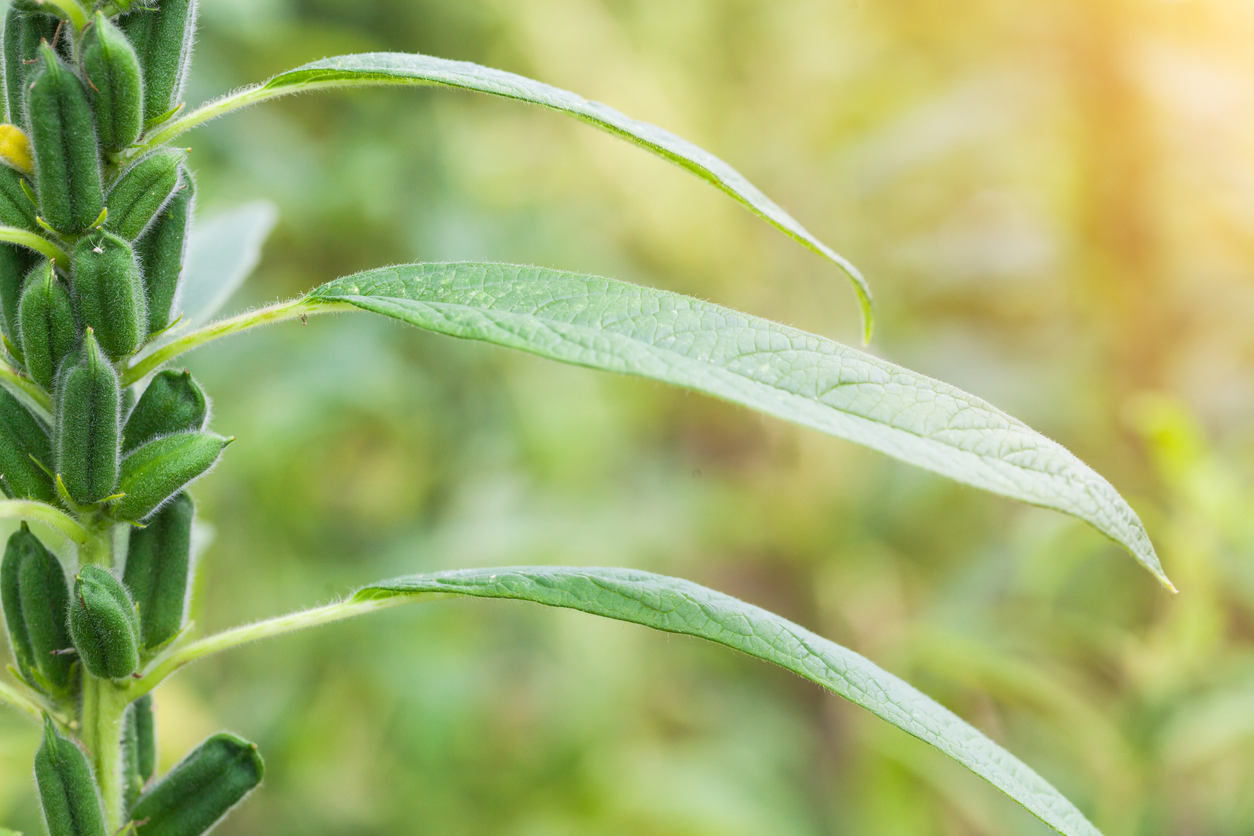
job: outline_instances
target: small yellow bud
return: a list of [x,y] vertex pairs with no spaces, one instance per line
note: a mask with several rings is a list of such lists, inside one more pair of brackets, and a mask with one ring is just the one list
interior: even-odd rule
[[1,124],[0,129],[0,160],[28,176],[33,174],[33,165],[28,138],[17,126],[10,124]]

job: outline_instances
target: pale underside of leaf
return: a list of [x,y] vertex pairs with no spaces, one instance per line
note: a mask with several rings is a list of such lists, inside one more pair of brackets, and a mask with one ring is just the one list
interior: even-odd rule
[[873,326],[872,296],[867,282],[853,264],[827,246],[729,164],[700,147],[660,127],[631,118],[606,105],[523,76],[470,63],[409,53],[368,53],[323,59],[281,74],[260,85],[207,104],[154,135],[152,142],[168,141],[179,132],[230,110],[276,97],[306,91],[336,87],[402,85],[441,86],[474,91],[543,106],[575,117],[611,134],[634,143],[706,180],[800,243],[837,265],[849,278],[857,295],[863,320],[864,340],[869,341]]
[[640,376],[692,389],[851,441],[971,486],[1082,518],[1125,547],[1165,585],[1170,586],[1139,517],[1107,481],[1061,446],[992,406],[956,388],[816,335],[682,295],[610,279],[533,267],[500,264],[458,263],[396,266],[364,272],[323,285],[307,297],[312,302],[343,302],[439,333],[511,347],[562,362]]
[[761,608],[683,580],[623,569],[544,567],[463,570],[405,577],[363,588],[353,597],[355,601],[402,596],[464,596],[521,600],[570,609],[679,634],[703,638],[778,665],[841,696],[948,755],[1002,791],[1055,830],[1068,836],[1099,836],[1099,831],[1062,795],[1034,771],[956,715],[900,679],[861,656]]
[[269,201],[254,201],[211,216],[202,223],[198,218],[192,229],[180,292],[179,306],[183,316],[179,330],[196,327],[209,321],[225,304],[259,263],[263,244],[275,225],[278,215],[277,207]]

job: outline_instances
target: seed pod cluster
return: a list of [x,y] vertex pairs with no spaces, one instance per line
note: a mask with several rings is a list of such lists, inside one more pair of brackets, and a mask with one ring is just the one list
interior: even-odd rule
[[[154,374],[138,399],[127,374],[136,354],[178,320],[177,303],[194,207],[195,181],[184,149],[143,145],[144,131],[168,118],[179,105],[194,37],[198,1],[82,3],[91,19],[79,31],[60,6],[37,0],[12,0],[5,15],[2,59],[5,83],[0,99],[0,225],[42,237],[31,247],[0,241],[0,349],[13,372],[0,387],[0,489],[10,498],[58,505],[94,537],[118,523],[126,525],[125,562],[113,567],[92,564],[100,554],[84,548],[60,559],[25,525],[8,540],[0,567],[0,603],[19,678],[46,697],[44,704],[64,728],[83,728],[94,694],[117,693],[184,630],[192,575],[192,537],[196,507],[186,487],[214,466],[230,439],[208,430],[209,398],[186,370]],[[196,836],[207,831],[262,781],[263,765],[254,745],[230,734],[212,736],[161,780],[154,782],[156,759],[152,698],[146,694],[127,707],[122,723],[122,775],[103,799],[84,748],[48,719],[35,773],[48,831],[53,836],[105,836],[107,811],[131,817],[133,832],[155,836]]]

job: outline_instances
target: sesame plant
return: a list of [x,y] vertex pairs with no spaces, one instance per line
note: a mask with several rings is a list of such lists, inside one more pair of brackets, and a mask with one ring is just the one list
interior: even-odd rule
[[[211,736],[164,775],[157,775],[152,692],[184,666],[253,641],[437,597],[518,599],[705,639],[786,668],[930,744],[990,783],[1061,834],[1087,836],[1098,832],[1078,809],[1030,768],[953,713],[867,659],[767,611],[679,578],[615,568],[506,567],[412,575],[363,586],[334,603],[207,635],[197,635],[187,622],[196,506],[188,488],[228,451],[230,427],[209,428],[209,398],[189,372],[169,365],[185,352],[249,328],[335,312],[368,311],[444,335],[510,347],[569,364],[649,378],[717,397],[875,450],[970,486],[1075,516],[1124,546],[1158,580],[1171,589],[1138,516],[1108,482],[1057,444],[973,395],[820,336],[685,296],[602,277],[500,263],[434,263],[391,266],[334,279],[293,300],[208,323],[237,277],[187,262],[195,221],[194,151],[174,143],[203,122],[281,96],[327,88],[410,85],[463,89],[539,105],[626,139],[705,180],[842,271],[854,288],[869,341],[872,325],[871,293],[859,272],[722,160],[668,132],[566,91],[506,72],[415,54],[358,54],[316,61],[191,109],[181,99],[196,27],[197,0],[14,0],[5,18],[3,46],[5,124],[0,129],[0,316],[4,349],[0,376],[0,517],[22,521],[4,551],[0,590],[14,664],[0,684],[0,701],[44,727],[33,773],[50,836],[195,836],[211,829],[262,782],[264,766],[256,746],[231,732]],[[246,250],[266,222],[258,219],[214,240],[221,252]]]

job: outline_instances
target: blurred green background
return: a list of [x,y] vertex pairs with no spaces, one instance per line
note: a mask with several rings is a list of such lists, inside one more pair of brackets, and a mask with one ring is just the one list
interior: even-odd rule
[[[292,0],[205,0],[190,103],[323,55],[372,50],[416,51],[491,64],[565,87],[676,131],[727,159],[866,272],[879,296],[876,353],[979,394],[1066,445],[1122,489],[1143,516],[1181,593],[1172,598],[1128,557],[1079,522],[968,490],[844,443],[696,395],[429,335],[363,314],[277,326],[189,355],[187,364],[215,397],[215,428],[240,439],[195,495],[218,537],[201,562],[193,618],[209,630],[328,600],[361,582],[436,568],[531,563],[632,566],[687,577],[780,612],[905,677],[1006,745],[1073,798],[1108,836],[1254,833],[1254,50],[1254,7],[1243,0]],[[524,604],[439,601],[244,649],[190,668],[158,692],[163,762],[169,763],[221,726],[258,741],[270,767],[263,787],[218,834],[648,835],[1041,834],[1046,828],[980,781],[918,742],[796,678],[714,646]],[[258,197],[275,200],[282,214],[259,271],[231,308],[292,296],[355,269],[416,260],[497,259],[600,273],[699,296],[857,344],[857,305],[836,271],[695,179],[640,151],[548,111],[448,91],[377,90],[304,96],[235,115],[190,134],[204,214]],[[37,729],[9,713],[0,716],[0,824],[41,833],[30,773]]]

